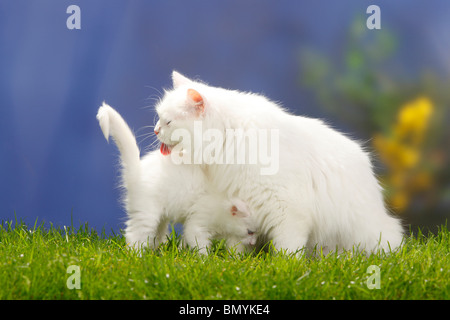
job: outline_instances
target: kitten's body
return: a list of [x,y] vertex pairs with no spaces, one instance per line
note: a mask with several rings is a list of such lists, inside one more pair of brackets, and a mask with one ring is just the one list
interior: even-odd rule
[[348,249],[358,246],[361,250],[374,251],[381,248],[387,250],[399,246],[402,239],[402,229],[400,223],[388,214],[383,202],[382,191],[374,175],[368,154],[355,142],[334,130],[319,120],[291,115],[274,103],[259,95],[227,90],[192,81],[175,72],[173,73],[174,90],[168,91],[156,109],[160,117],[158,137],[164,145],[173,146],[178,142],[170,139],[175,129],[184,128],[193,134],[193,121],[202,121],[203,130],[213,128],[223,132],[227,129],[279,129],[279,171],[273,175],[261,175],[261,165],[212,164],[200,165],[208,180],[219,192],[238,197],[248,204],[254,214],[259,230],[273,241],[276,248],[293,252],[305,246],[309,247],[322,246],[325,250]]
[[108,105],[103,104],[98,111],[97,118],[106,139],[112,136],[118,147],[121,155],[122,175],[122,184],[125,190],[123,199],[128,216],[125,232],[126,239],[129,244],[138,247],[147,245],[153,247],[166,240],[169,221],[185,223],[184,238],[188,245],[199,248],[200,252],[205,253],[211,238],[222,236],[228,239],[228,245],[237,246],[238,251],[252,247],[256,240],[256,234],[249,234],[248,229],[255,230],[254,223],[249,210],[240,210],[237,216],[232,214],[231,209],[240,200],[230,199],[223,194],[215,193],[209,189],[203,172],[198,167],[190,165],[176,165],[167,157],[162,156],[159,151],[151,151],[139,160],[139,151],[133,134],[121,116]]

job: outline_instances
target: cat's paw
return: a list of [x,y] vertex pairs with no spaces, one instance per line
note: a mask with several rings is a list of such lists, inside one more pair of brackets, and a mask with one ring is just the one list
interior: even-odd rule
[[111,107],[104,102],[103,101],[103,105],[98,109],[97,115],[96,117],[98,121],[104,136],[107,141],[109,141],[110,129],[110,123],[109,114]]

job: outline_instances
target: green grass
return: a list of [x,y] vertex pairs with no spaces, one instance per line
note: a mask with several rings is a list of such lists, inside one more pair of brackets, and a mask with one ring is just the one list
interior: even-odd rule
[[[179,248],[179,238],[174,236],[164,245],[155,250],[148,250],[141,256],[127,249],[123,236],[99,234],[85,226],[78,229],[37,226],[30,227],[23,223],[1,222],[0,227],[0,299],[450,299],[450,254],[450,236],[446,227],[442,227],[437,235],[426,236],[419,234],[406,238],[404,246],[398,251],[388,255],[382,254],[366,256],[349,252],[318,258],[307,257],[300,259],[281,253],[235,254],[224,249],[221,243],[216,243],[209,256],[201,256],[193,250]],[[70,265],[79,265],[81,288],[72,290],[67,287],[67,280],[72,274],[66,272]],[[380,271],[380,289],[368,289],[367,282],[370,275],[366,269],[372,265],[378,266]]]

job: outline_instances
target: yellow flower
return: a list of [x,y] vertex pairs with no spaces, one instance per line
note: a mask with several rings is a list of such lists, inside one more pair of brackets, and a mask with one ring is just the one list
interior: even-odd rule
[[373,142],[376,149],[380,152],[380,156],[385,163],[390,167],[399,169],[400,168],[411,168],[415,166],[418,162],[420,158],[419,151],[404,144],[393,137],[388,139],[380,135],[375,135]]
[[402,167],[406,169],[409,169],[415,167],[419,161],[420,157],[420,150],[415,149],[404,145],[399,145],[397,151],[397,158],[398,164]]
[[423,141],[423,136],[428,126],[430,116],[431,116],[433,109],[432,103],[427,97],[421,97],[409,103],[408,103],[402,107],[398,115],[397,123],[396,124],[394,130],[395,135],[401,139],[404,139],[410,136],[414,144],[419,144]]
[[420,97],[400,107],[396,121],[392,127],[391,132],[385,135],[379,134],[375,134],[373,140],[374,147],[378,150],[381,160],[386,164],[388,171],[383,180],[386,181],[390,188],[388,199],[394,210],[401,212],[408,207],[410,199],[415,193],[425,189],[431,185],[433,180],[429,173],[422,170],[420,170],[424,153],[423,143],[433,110],[433,106],[430,100],[425,97]]

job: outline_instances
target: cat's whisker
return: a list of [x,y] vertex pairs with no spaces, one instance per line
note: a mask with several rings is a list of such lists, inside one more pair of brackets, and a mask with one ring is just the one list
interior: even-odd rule
[[[152,146],[153,148],[153,146],[158,144],[161,142],[157,139],[153,140],[150,144],[150,146]],[[148,138],[152,137],[150,136],[148,137],[146,138]]]
[[[145,140],[146,139],[150,138],[151,136],[151,134],[144,134],[142,135],[136,136],[136,138],[140,140],[141,139],[141,138]],[[138,141],[140,142],[142,141]]]
[[148,146],[153,147],[154,147],[154,146],[159,144],[161,142],[157,139],[155,140]]
[[149,96],[149,97],[145,99],[147,100],[152,100],[156,102],[160,101],[162,99],[158,96]]
[[152,100],[153,102],[153,104],[148,105],[144,107],[143,108],[143,109],[147,109],[154,108],[154,106],[160,103],[162,99],[163,93],[158,89],[154,87],[150,86],[145,86],[145,87],[153,90],[156,91],[156,94],[153,94],[149,96],[146,100]]
[[155,90],[158,94],[159,95],[158,97],[164,96],[163,95],[163,94],[158,88],[151,86],[147,86],[149,85],[145,86],[145,88],[147,88]]
[[[137,137],[138,138],[145,137],[139,141],[139,144],[143,144],[142,143],[150,138],[152,138],[153,135],[151,134],[147,134]],[[151,143],[154,144],[155,144],[155,141],[159,141],[160,140],[156,140]]]
[[[152,131],[153,132],[148,132],[140,134],[141,135],[136,135],[136,138],[138,138],[148,135],[154,135],[156,134]],[[140,130],[136,131],[136,134],[138,131]],[[144,129],[143,127],[142,129]]]
[[160,141],[158,140],[153,141],[151,144],[150,144],[144,147],[144,152],[148,152],[152,150],[153,150],[154,147],[159,144]]
[[144,126],[137,130],[141,130],[147,128],[154,128],[154,125],[146,125],[148,126]]

